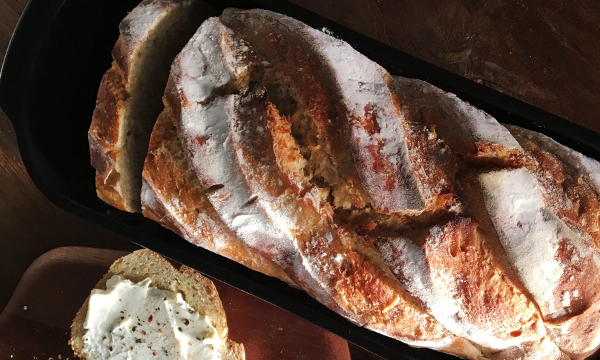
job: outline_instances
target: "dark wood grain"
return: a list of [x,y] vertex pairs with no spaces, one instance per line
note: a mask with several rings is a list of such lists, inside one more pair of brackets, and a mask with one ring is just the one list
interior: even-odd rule
[[[417,0],[291,0],[298,4],[335,21],[422,59],[484,84],[599,132],[600,122],[596,119],[600,111],[600,3],[594,0],[550,1],[496,0],[479,1],[473,0]],[[119,248],[132,247],[126,241],[64,212],[50,204],[37,190],[28,177],[20,159],[12,127],[4,114],[0,111],[0,257],[0,310],[4,305],[22,273],[33,260],[49,249],[64,245],[86,244],[92,246]],[[0,0],[0,55],[2,59],[12,31],[25,5],[26,0]],[[355,358],[366,358],[357,348],[352,352]]]
[[397,0],[291,0],[296,3],[335,21],[424,60],[479,82],[599,132],[600,126],[597,115],[600,111],[600,41],[600,2],[589,0],[562,1],[476,0],[421,1]]

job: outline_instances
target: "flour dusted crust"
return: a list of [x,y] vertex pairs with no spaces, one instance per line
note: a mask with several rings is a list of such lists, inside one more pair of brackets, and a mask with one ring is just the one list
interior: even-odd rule
[[553,211],[563,217],[575,223],[591,236],[596,248],[600,250],[600,163],[565,146],[542,134],[507,124],[508,129],[521,144],[526,151],[528,156],[527,166],[535,175],[546,202]]
[[396,93],[401,100],[405,112],[411,120],[428,125],[453,153],[470,163],[494,163],[502,166],[518,164],[522,163],[523,151],[519,143],[508,130],[488,114],[459,99],[456,95],[445,92],[422,80],[400,77],[395,77],[396,83]]
[[153,130],[142,176],[143,180],[141,199],[144,216],[151,218],[177,233],[191,243],[220,254],[262,273],[276,277],[293,285],[292,281],[284,272],[271,262],[246,247],[222,221],[206,197],[193,170],[190,166],[174,125],[170,106],[166,104],[165,109],[159,117]]
[[[599,163],[541,134],[514,126],[506,126],[524,148],[528,156],[527,168],[530,172],[529,178],[532,187],[535,187],[539,206],[547,209],[558,216],[564,227],[576,229],[568,245],[559,244],[560,259],[567,257],[575,258],[567,262],[562,260],[555,272],[561,275],[554,286],[545,285],[548,290],[553,292],[555,302],[560,298],[563,311],[570,315],[564,321],[548,324],[549,332],[556,343],[571,354],[572,358],[582,358],[595,352],[600,346],[600,328],[596,325],[600,319],[600,309],[598,289],[600,278],[597,267],[598,260],[596,251],[600,250],[599,220],[600,222],[598,182]],[[556,231],[560,236],[563,231]]]
[[[554,327],[560,327],[563,322],[577,318],[585,321],[587,311],[595,312],[599,294],[597,290],[600,285],[600,254],[594,249],[589,235],[578,228],[566,222],[549,209],[534,175],[526,168],[481,173],[479,177],[488,211],[508,256],[519,274],[521,279],[536,301],[546,322]],[[577,358],[577,354],[585,355],[592,349],[597,347],[598,343],[590,343],[582,348],[578,340],[574,345],[560,338],[567,335],[570,339],[572,334],[559,334],[554,331],[553,336],[563,350]],[[597,342],[597,335],[587,337]]]
[[[415,346],[426,347],[473,359],[579,359],[590,355],[600,346],[600,259],[599,216],[600,164],[539,134],[498,123],[493,117],[452,95],[420,80],[395,77],[342,41],[285,16],[267,11],[227,9],[221,16],[206,20],[174,61],[164,96],[165,108],[155,125],[144,168],[141,198],[144,215],[163,224],[191,242],[297,286],[350,321]],[[107,89],[114,88],[98,111],[113,115],[123,111],[122,79],[114,72],[106,75]],[[120,178],[114,174],[111,181],[97,182],[105,198],[119,195],[111,185]],[[91,154],[104,148],[90,137]],[[110,161],[99,159],[97,169],[110,169]],[[139,39],[134,30],[128,36]],[[109,131],[101,139],[111,139]]]
[[[340,104],[334,118],[342,120],[338,128],[346,127],[351,146],[356,168],[369,201],[378,213],[404,215],[415,215],[431,209],[449,207],[453,202],[453,179],[447,168],[441,165],[446,163],[444,154],[437,146],[437,137],[425,127],[412,121],[404,116],[401,101],[396,93],[396,82],[387,71],[350,47],[347,43],[318,31],[288,17],[280,16],[277,20],[284,26],[301,36],[315,54],[319,54],[319,61],[323,62],[322,66],[326,68]],[[246,21],[255,26],[262,19],[260,14],[255,14],[256,19]],[[425,157],[437,160],[424,162]]]
[[490,240],[472,219],[458,218],[440,226],[435,226],[420,234],[411,234],[405,238],[386,239],[379,243],[379,247],[392,270],[408,290],[423,302],[426,309],[450,331],[475,343],[490,357],[505,358],[507,353],[518,354],[523,357],[560,358],[560,350],[548,340],[540,342],[546,333],[543,322],[532,299],[516,277],[512,277],[501,257],[493,252],[494,246],[489,246]]
[[107,203],[120,209],[131,212],[141,212],[140,203],[141,171],[152,127],[161,109],[160,98],[167,80],[170,63],[202,21],[212,13],[211,8],[200,0],[143,0],[119,25],[120,36],[112,51],[114,61],[102,80],[97,98],[96,107],[88,134],[91,162],[96,170],[96,186],[98,196]]
[[[437,228],[441,234],[419,244],[415,237],[404,241],[416,254],[403,259],[386,233],[451,218],[463,211],[456,176],[459,166],[444,139],[453,136],[442,130],[438,136],[429,119],[440,124],[447,120],[439,116],[417,117],[400,82],[345,44],[286,17],[261,10],[244,11],[226,10],[222,16],[205,22],[175,61],[172,70],[173,88],[165,96],[179,106],[177,125],[194,170],[212,205],[226,225],[250,248],[278,265],[295,283],[321,302],[356,323],[416,346],[424,346],[471,358],[561,358],[565,355],[547,338],[543,320],[533,300],[511,267],[499,244],[487,249],[498,238],[481,232],[473,219],[457,218]],[[506,154],[505,163],[517,164],[523,151],[508,131],[483,112],[475,113],[502,131],[486,132],[468,120],[473,108],[458,102],[436,100],[437,95],[424,95],[446,105],[443,113],[457,125],[472,139],[472,150],[456,149],[466,158],[494,161],[493,155]],[[472,251],[471,258],[448,258],[444,253],[453,241],[464,237]],[[466,292],[465,279],[473,274],[470,285],[483,281],[481,292]],[[414,274],[429,271],[428,279],[415,280]],[[380,189],[383,179],[374,180],[373,176],[386,176],[389,183]],[[456,269],[449,276],[441,276],[445,266]],[[491,306],[484,316],[480,309]]]
[[[279,266],[301,287],[323,303],[357,323],[401,339],[411,344],[442,349],[457,354],[468,354],[475,358],[479,352],[467,341],[458,338],[447,332],[410,297],[380,260],[376,252],[350,229],[336,222],[332,209],[327,209],[318,188],[303,188],[303,172],[271,166],[285,154],[294,155],[293,146],[279,145],[277,155],[272,151],[274,139],[286,140],[275,131],[286,127],[284,123],[295,115],[290,112],[282,114],[264,94],[269,92],[270,82],[289,74],[290,70],[269,62],[270,58],[264,58],[215,17],[204,23],[196,35],[175,61],[172,70],[178,91],[167,94],[179,99],[181,106],[181,132],[195,170],[211,202],[225,223],[250,247]],[[299,96],[294,80],[285,78],[291,96]],[[299,107],[310,108],[316,100],[299,99]],[[202,69],[205,75],[187,72],[191,61],[197,61],[193,69]],[[273,98],[285,112],[286,99]],[[315,98],[321,97],[329,89],[314,93]],[[317,138],[312,150],[318,152],[320,145]],[[205,100],[195,101],[197,94],[205,94]],[[295,58],[308,63],[316,59]],[[336,174],[323,174],[328,177],[335,179]],[[362,195],[357,190],[354,199]],[[302,71],[315,71],[308,67]],[[318,109],[312,111],[318,116]]]

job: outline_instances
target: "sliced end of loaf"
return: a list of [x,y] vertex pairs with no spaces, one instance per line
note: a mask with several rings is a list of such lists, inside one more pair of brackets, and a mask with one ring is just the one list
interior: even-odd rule
[[152,127],[162,109],[162,97],[172,61],[200,24],[215,11],[201,0],[182,1],[176,0],[152,0],[143,2],[124,19],[120,27],[121,35],[113,50],[115,61],[103,80],[98,94],[97,103],[89,133],[92,162],[99,175],[97,179],[97,193],[102,200],[120,209],[132,212],[141,212],[140,200],[141,174]]

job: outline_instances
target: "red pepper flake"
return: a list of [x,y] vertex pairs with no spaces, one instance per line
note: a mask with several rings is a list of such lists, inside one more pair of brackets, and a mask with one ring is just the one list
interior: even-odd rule
[[120,298],[119,301],[122,301]]
[[153,317],[151,314],[148,319],[148,322],[152,322],[153,318]]
[[156,356],[156,351],[154,351],[152,352],[153,356]]

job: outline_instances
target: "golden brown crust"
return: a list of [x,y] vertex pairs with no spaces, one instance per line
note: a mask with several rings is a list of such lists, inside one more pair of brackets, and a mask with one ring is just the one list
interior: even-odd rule
[[476,328],[488,330],[500,339],[517,343],[524,342],[535,342],[544,335],[542,319],[533,300],[516,275],[507,269],[510,265],[504,261],[506,256],[497,253],[498,247],[490,243],[496,241],[495,234],[483,231],[473,220],[466,218],[458,218],[441,227],[442,235],[425,243],[424,248],[432,279],[436,285],[450,293],[452,297],[460,301],[466,322],[473,324]]
[[[506,168],[529,167],[542,180],[551,211],[593,235],[600,250],[600,200],[590,184],[560,158],[534,141],[517,141],[490,116],[431,86],[423,93],[419,85],[407,92],[386,73],[393,105],[379,113],[378,104],[368,103],[362,116],[351,117],[331,69],[321,63],[320,52],[278,17],[262,11],[249,11],[237,19],[235,10],[229,10],[220,19],[248,43],[255,61],[246,61],[245,74],[220,87],[210,96],[231,96],[225,112],[230,116],[225,130],[227,140],[216,150],[205,145],[214,134],[186,136],[181,111],[205,100],[189,99],[176,74],[172,74],[163,100],[167,104],[154,129],[144,169],[143,213],[193,243],[230,258],[256,270],[300,286],[323,303],[361,325],[417,345],[428,343],[434,348],[464,356],[498,358],[535,357],[553,359],[565,357],[546,336],[540,310],[510,264],[484,204],[478,182],[469,171],[480,168]],[[412,227],[440,230],[442,235],[410,239],[421,248],[433,285],[446,290],[460,302],[459,324],[475,331],[492,331],[497,347],[487,348],[476,335],[445,329],[439,314],[428,313],[423,299],[402,287],[390,269],[399,262],[383,258],[370,238],[386,231],[407,234]],[[272,202],[269,216],[294,223],[292,236],[262,242],[240,232],[246,244],[222,221],[216,208],[233,194],[241,200],[235,214],[266,211],[247,207],[261,201]],[[236,164],[221,164],[221,170],[239,175],[235,182],[204,172],[188,159],[196,150],[204,156],[224,151],[235,157]],[[387,197],[404,186],[412,186],[420,197],[406,215],[402,211],[373,205],[373,199]],[[394,136],[376,139],[391,122],[380,124],[377,117],[386,112],[398,113],[405,159],[394,158],[396,149],[385,154],[384,148],[394,146]],[[569,329],[581,339],[593,332],[597,314],[580,323],[584,326],[547,324],[561,347],[570,347],[556,333]],[[359,139],[371,144],[360,149],[369,153],[367,165],[352,157]],[[364,175],[380,175],[381,182],[366,194]],[[99,187],[107,198],[119,194],[108,186],[113,182],[108,175]],[[348,126],[356,126],[368,134],[349,142]],[[122,70],[128,67],[122,48],[112,52]],[[591,282],[579,288],[586,296],[597,290],[597,284]],[[410,174],[412,185],[399,182],[402,170]],[[569,238],[555,256],[564,259]],[[223,41],[221,51],[227,52],[233,35]],[[217,201],[211,203],[204,190],[212,189]],[[219,189],[235,186],[244,188],[245,193]],[[596,311],[597,299],[581,308]],[[107,160],[98,159],[98,168],[106,167]],[[557,287],[555,297],[561,298],[561,288]],[[495,138],[494,130],[505,131]],[[214,97],[205,103],[209,108]]]
[[334,198],[334,202],[341,207],[364,207],[368,199],[355,166],[348,134],[347,117],[348,110],[340,99],[340,94],[333,75],[329,69],[321,64],[321,60],[310,44],[303,39],[302,34],[296,32],[277,19],[250,10],[251,16],[245,18],[236,16],[234,11],[229,13],[225,11],[220,17],[221,21],[235,32],[237,36],[252,44],[252,48],[261,59],[273,60],[261,76],[249,76],[259,82],[280,114],[294,118],[300,114],[309,121],[304,125],[300,119],[293,120],[291,132],[297,137],[310,131],[311,136],[305,136],[304,144],[299,144],[307,150],[302,154],[308,158],[318,158],[318,161],[312,160],[305,171],[313,172],[334,188],[346,193],[345,199]]
[[[114,66],[118,67],[118,68],[122,74],[129,74],[129,69],[130,55],[131,49],[125,41],[123,37],[124,36],[120,36],[114,46],[112,50],[112,56],[114,60]],[[126,88],[128,80],[128,77],[123,77],[123,84]],[[126,21],[124,18],[120,25],[120,32],[123,33],[122,26]],[[134,43],[129,45],[135,45]]]
[[454,174],[456,173],[457,167],[455,159],[446,148],[440,146],[437,136],[421,124],[412,121],[403,123],[407,137],[408,156],[414,167],[415,176],[418,180],[422,194],[426,194],[429,202],[425,208],[424,212],[433,212],[447,209],[451,206],[457,203]]
[[172,60],[189,39],[200,23],[215,11],[201,0],[144,0],[123,19],[119,26],[120,35],[113,48],[112,53],[114,60],[110,69],[105,75],[98,94],[96,107],[89,132],[91,162],[104,181],[97,189],[99,197],[115,207],[131,212],[140,212],[141,172],[150,134],[155,121],[162,110],[161,100]]
[[489,123],[490,116],[483,112],[457,99],[453,94],[449,94],[421,80],[399,77],[395,77],[396,82],[393,87],[396,95],[404,110],[409,121],[419,123],[425,126],[435,134],[437,139],[444,142],[449,151],[471,165],[482,166],[514,167],[523,165],[523,153],[514,139],[508,140],[502,136],[510,134],[493,119],[492,122],[499,132],[506,132],[494,138],[486,134],[479,133],[478,127],[485,128]]
[[103,179],[101,175],[97,173],[95,179],[96,191],[97,195],[101,200],[114,207],[127,212],[127,208],[125,204],[124,200],[115,187],[116,181],[118,182],[119,174],[115,172],[106,179]]
[[[294,283],[284,272],[271,262],[245,247],[242,242],[238,240],[235,234],[225,226],[206,197],[202,188],[191,166],[177,134],[177,130],[174,126],[170,106],[167,105],[165,109],[158,119],[152,134],[143,173],[143,180],[146,185],[143,195],[143,215],[152,218],[194,244],[218,253],[264,274],[278,278],[290,284]],[[147,200],[153,197],[153,201]]]
[[[125,106],[125,102],[129,96],[124,85],[124,79],[126,76],[113,60],[112,66],[105,74],[101,83],[98,94],[92,122],[89,133],[92,138],[108,153],[115,147],[119,140],[119,124],[122,117]],[[105,172],[105,170],[100,171]]]
[[98,196],[110,205],[122,210],[128,210],[128,206],[119,191],[117,185],[120,175],[116,170],[116,164],[121,152],[118,146],[121,120],[125,111],[126,101],[129,96],[123,84],[123,75],[117,64],[113,62],[112,66],[104,76],[100,86],[91,125],[88,134],[91,162],[92,166],[96,169],[96,187]]

